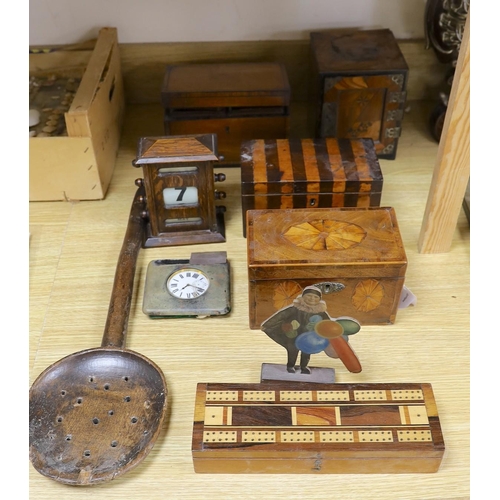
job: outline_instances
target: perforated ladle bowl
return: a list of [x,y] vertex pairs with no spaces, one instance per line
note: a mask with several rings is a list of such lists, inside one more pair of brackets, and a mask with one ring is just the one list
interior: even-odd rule
[[76,485],[89,485],[107,481],[125,473],[141,462],[152,448],[161,430],[167,407],[167,385],[163,374],[157,365],[141,354],[125,349],[125,344],[137,258],[141,245],[144,222],[141,217],[143,188],[139,188],[133,201],[126,233],[117,266],[105,330],[100,348],[89,349],[69,355],[50,366],[40,374],[30,389],[30,459],[34,467],[42,474],[62,483]]

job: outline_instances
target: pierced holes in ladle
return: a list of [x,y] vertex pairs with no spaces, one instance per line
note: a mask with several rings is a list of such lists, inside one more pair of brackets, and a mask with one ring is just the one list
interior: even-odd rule
[[138,418],[136,417],[132,417],[131,419],[131,423],[134,424],[138,422]]
[[99,419],[97,418],[93,418],[92,421],[94,425],[100,424],[99,423]]
[[86,457],[90,457],[91,453],[90,450],[85,450],[83,454]]
[[77,398],[76,403],[77,405],[81,405],[83,401],[84,400],[80,397],[81,398]]
[[61,391],[61,396],[65,396],[66,395],[66,391],[64,390]]
[[126,396],[125,398],[124,396],[124,402],[128,402],[127,403],[131,401],[131,397],[130,396]]
[[58,423],[61,423],[63,421],[63,417],[62,416],[58,416],[56,420],[57,420]]
[[70,441],[72,440],[72,435],[67,435],[65,438],[65,440],[69,442]]
[[105,384],[104,386],[104,390],[106,390],[106,391],[110,389],[110,385],[109,384]]
[[113,410],[109,410],[108,413],[109,416],[113,416],[114,415],[114,411]]
[[117,441],[113,441],[110,443],[111,447],[115,448],[113,447],[117,447],[118,444]]
[[129,381],[129,377],[128,376],[124,376],[123,379],[126,383],[127,382]]
[[92,376],[89,377],[89,382],[92,382],[90,383],[94,382],[94,377]]

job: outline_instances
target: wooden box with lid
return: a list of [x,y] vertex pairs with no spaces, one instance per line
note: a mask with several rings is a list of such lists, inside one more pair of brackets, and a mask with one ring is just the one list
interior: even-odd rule
[[287,139],[267,140],[257,139],[244,142],[241,147],[241,177],[243,228],[243,234],[246,235],[246,211],[256,209],[324,208],[337,207],[361,207],[380,206],[383,183],[383,177],[372,139],[353,139],[317,138],[315,139]]
[[347,474],[432,473],[438,470],[444,454],[445,446],[432,386],[426,383],[323,384],[288,382],[270,382],[257,384],[201,383],[197,387],[192,442],[192,456],[195,473]]
[[247,255],[249,290],[249,324],[251,329],[259,329],[262,322],[279,310],[291,304],[306,286],[315,285],[321,289],[328,313],[331,317],[350,316],[359,321],[361,325],[394,324],[408,264],[394,209],[390,207],[370,207],[365,208],[327,208],[251,210],[247,211]]
[[401,133],[406,97],[406,91],[408,79],[408,66],[391,31],[387,29],[358,31],[335,30],[323,32],[314,32],[310,33],[313,67],[313,89],[315,105],[315,132],[317,137],[357,138],[368,137],[374,140],[377,155],[382,159],[395,159],[398,142]]
[[176,135],[213,133],[217,134],[219,152],[223,157],[219,165],[238,166],[240,161],[240,146],[242,141],[254,138],[287,138],[289,129],[290,86],[284,65],[277,63],[260,62],[258,63],[219,63],[172,65],[167,66],[161,92],[162,102],[164,109],[164,126],[166,135]]

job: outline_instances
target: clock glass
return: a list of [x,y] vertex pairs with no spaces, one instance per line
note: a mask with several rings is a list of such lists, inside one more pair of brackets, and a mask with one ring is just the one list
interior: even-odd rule
[[198,298],[206,293],[210,285],[209,279],[203,272],[198,269],[192,268],[186,268],[173,272],[167,280],[167,290],[174,297],[185,300],[190,300]]

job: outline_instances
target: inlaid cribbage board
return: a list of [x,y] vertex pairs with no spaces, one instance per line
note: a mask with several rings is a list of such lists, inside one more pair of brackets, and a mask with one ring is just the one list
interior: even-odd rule
[[413,473],[436,472],[440,466],[445,447],[431,384],[404,383],[392,384],[324,384],[268,382],[257,384],[230,384],[200,383],[197,388],[192,445],[192,453],[195,472],[206,473]]

